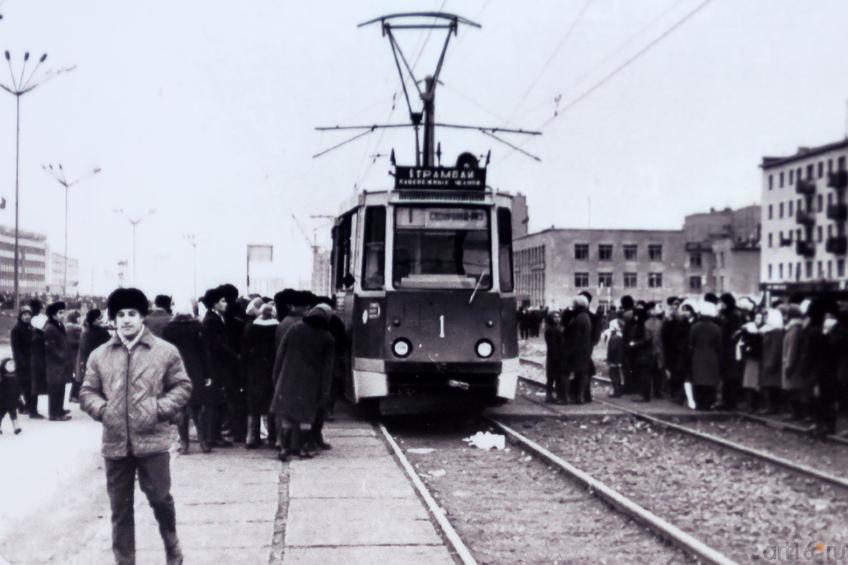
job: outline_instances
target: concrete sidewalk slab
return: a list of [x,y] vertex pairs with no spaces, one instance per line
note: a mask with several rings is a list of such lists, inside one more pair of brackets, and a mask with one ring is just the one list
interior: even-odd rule
[[447,549],[442,546],[411,546],[409,547],[352,547],[330,548],[291,548],[286,554],[285,564],[290,565],[324,565],[332,563],[338,563],[348,565],[372,565],[380,563],[388,564],[421,565],[451,565],[455,563]]
[[298,473],[293,476],[289,488],[289,495],[294,498],[414,498],[415,494],[411,486],[404,476],[398,474],[396,469],[351,468],[341,477],[336,469],[329,467],[322,467],[315,469],[311,469],[308,476],[303,473]]

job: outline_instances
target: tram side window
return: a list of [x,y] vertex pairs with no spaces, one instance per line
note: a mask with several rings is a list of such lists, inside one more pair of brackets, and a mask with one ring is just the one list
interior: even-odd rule
[[509,292],[513,291],[513,272],[511,211],[506,208],[499,208],[497,213],[498,223],[498,250],[500,278],[500,288],[502,292]]
[[385,242],[386,228],[386,209],[382,207],[367,207],[365,213],[364,236],[364,252],[362,288],[368,290],[384,289]]
[[347,214],[342,219],[340,223],[333,229],[334,241],[334,256],[335,288],[338,290],[346,288],[345,280],[350,273],[352,262],[351,254],[352,248],[350,239],[351,233],[351,215]]

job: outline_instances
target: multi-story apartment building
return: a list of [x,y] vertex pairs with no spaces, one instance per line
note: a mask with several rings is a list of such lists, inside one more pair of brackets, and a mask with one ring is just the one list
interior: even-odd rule
[[[79,263],[77,259],[68,257],[67,259],[62,253],[49,252],[50,263],[50,267],[47,274],[46,287],[47,294],[55,294],[69,296],[77,295],[79,290]],[[64,279],[67,274],[67,283]]]
[[[46,235],[27,231],[19,230],[19,286],[21,294],[39,294],[45,292],[46,286],[48,246]],[[9,293],[14,292],[14,229],[4,226],[0,226],[0,292]]]
[[801,147],[795,154],[783,157],[762,157],[762,217],[763,235],[761,261],[761,276],[764,289],[774,293],[835,291],[848,289],[846,269],[848,203],[846,205],[848,139],[816,147]]

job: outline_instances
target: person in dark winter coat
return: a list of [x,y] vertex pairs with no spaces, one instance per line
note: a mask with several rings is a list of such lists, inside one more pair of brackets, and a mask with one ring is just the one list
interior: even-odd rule
[[16,368],[14,360],[9,357],[0,361],[0,433],[2,433],[2,421],[8,413],[11,421],[14,434],[17,435],[21,433],[21,429],[18,423],[17,414],[17,408],[21,393],[18,379],[16,375]]
[[[801,363],[801,372],[803,377],[802,396],[811,406],[813,412],[812,417],[817,424],[817,428],[821,428],[819,424],[829,417],[827,405],[820,397],[822,390],[832,393],[830,401],[835,400],[835,392],[829,385],[834,379],[830,376],[835,375],[835,358],[829,350],[829,338],[824,332],[824,324],[828,308],[822,300],[814,300],[809,304],[802,334],[803,348]],[[834,366],[827,366],[831,362]]]
[[666,369],[668,377],[668,387],[671,398],[677,401],[682,401],[684,397],[683,386],[687,379],[690,370],[689,347],[688,341],[691,324],[688,314],[681,307],[681,301],[673,296],[668,302],[669,309],[667,318],[664,322],[661,331]]
[[802,313],[800,307],[796,304],[789,304],[787,311],[787,321],[784,333],[782,356],[782,378],[781,387],[785,396],[789,401],[791,413],[790,418],[794,420],[799,420],[803,418],[806,412],[805,407],[806,403],[802,397],[802,392],[804,381],[801,362],[802,353],[804,346]]
[[574,318],[570,321],[566,336],[569,341],[571,357],[569,366],[569,370],[573,372],[575,384],[574,397],[574,402],[578,404],[585,404],[588,394],[587,389],[590,385],[589,381],[592,367],[592,322],[588,310],[588,301],[585,296],[579,295],[573,301]]
[[68,377],[71,382],[71,388],[69,396],[69,400],[78,404],[78,398],[79,390],[83,376],[77,377],[76,373],[77,367],[76,361],[77,361],[81,337],[82,327],[80,323],[80,312],[77,310],[72,310],[67,313],[65,317],[65,328],[67,339],[68,350],[67,365],[68,363],[67,373]]
[[340,352],[345,350],[346,334],[343,321],[335,314],[332,300],[327,297],[317,297],[316,307],[324,309],[329,315],[328,330],[333,339],[333,368],[330,374],[325,375],[325,379],[322,385],[322,394],[315,417],[310,427],[307,443],[309,449],[329,450],[333,447],[324,440],[323,430],[333,399],[333,382],[343,367]]
[[647,313],[643,308],[635,308],[625,318],[624,340],[626,348],[625,359],[630,371],[629,376],[633,381],[628,388],[629,392],[637,392],[641,395],[639,400],[647,402],[651,399],[645,392],[650,389],[645,384],[650,378],[654,358],[652,340],[646,329]]
[[284,337],[277,354],[279,372],[275,377],[275,389],[270,411],[280,418],[286,429],[281,447],[280,459],[284,461],[293,454],[303,457],[312,457],[311,453],[303,449],[300,438],[300,425],[314,421],[318,409],[328,392],[324,389],[330,378],[333,369],[334,341],[329,331],[330,311],[317,305],[309,311],[302,321],[297,322]]
[[173,319],[163,328],[161,337],[176,347],[179,352],[192,386],[191,398],[182,411],[177,425],[180,442],[180,453],[188,454],[190,450],[189,423],[193,421],[197,432],[198,442],[203,453],[211,452],[210,444],[212,435],[211,422],[207,413],[207,404],[214,410],[216,402],[220,402],[220,395],[216,395],[212,390],[209,365],[203,338],[203,326],[194,316],[192,306],[186,302],[177,305]]
[[783,353],[784,319],[782,312],[775,308],[771,308],[767,313],[765,324],[761,330],[763,338],[763,349],[762,364],[760,374],[760,389],[765,405],[760,411],[761,414],[773,414],[778,412],[778,395],[781,384],[783,368]]
[[[252,449],[261,446],[260,432],[262,417],[268,415],[273,391],[272,373],[275,359],[275,334],[278,323],[273,304],[265,304],[259,308],[258,317],[246,327],[241,349],[242,353],[243,372],[246,378],[248,421],[246,448]],[[270,425],[268,435],[269,443],[273,444],[275,440],[274,425]]]
[[745,322],[745,317],[737,306],[735,298],[730,293],[723,293],[720,298],[720,309],[719,322],[722,329],[723,343],[723,353],[722,376],[720,391],[720,399],[717,408],[728,410],[735,410],[738,400],[744,369],[744,364],[742,360],[737,358],[736,352],[739,336],[738,331]]
[[22,392],[27,412],[33,418],[40,418],[36,406],[37,395],[32,392],[31,358],[32,336],[33,331],[31,323],[32,315],[31,308],[24,306],[18,316],[18,321],[11,331],[10,338],[13,357],[15,363],[18,382]]
[[[44,330],[48,317],[43,313],[44,305],[39,299],[32,299],[29,304],[33,314],[31,321],[32,331],[32,341],[30,351],[30,366],[32,393],[34,406],[37,408],[39,395],[48,395],[45,359]],[[36,411],[35,417],[30,413],[31,418],[41,418],[42,416]]]
[[546,360],[545,364],[546,376],[546,403],[558,401],[564,402],[566,393],[562,389],[562,376],[564,368],[563,357],[564,352],[563,333],[561,326],[561,314],[557,311],[551,311],[546,317],[544,335],[546,346]]
[[172,297],[165,295],[157,295],[154,300],[154,308],[144,319],[145,326],[157,337],[161,337],[165,326],[171,321],[172,315]]
[[46,309],[48,320],[44,328],[44,337],[45,371],[48,388],[48,411],[49,419],[53,421],[65,421],[71,418],[68,411],[64,409],[65,386],[69,380],[68,369],[70,365],[67,337],[64,325],[61,321],[65,308],[65,303],[60,301],[50,304]]
[[[207,409],[207,414],[210,419],[209,425],[212,433],[209,439],[211,447],[229,447],[231,443],[223,439],[220,434],[220,429],[227,400],[226,391],[238,386],[233,373],[238,370],[238,352],[231,347],[228,339],[224,315],[227,307],[227,300],[218,288],[208,290],[203,297],[204,304],[208,310],[202,323],[204,346],[209,361],[211,382],[210,400],[216,396],[220,397],[218,402],[211,402]],[[220,391],[219,395],[213,394]]]
[[692,359],[691,380],[695,390],[695,400],[697,409],[707,409],[712,406],[715,400],[716,389],[721,381],[721,372],[723,352],[722,330],[717,321],[718,312],[716,306],[710,302],[703,302],[700,309],[700,318],[693,324],[690,334],[690,348]]
[[760,374],[763,355],[763,338],[761,330],[764,324],[764,315],[760,312],[755,312],[751,314],[752,319],[741,327],[740,345],[745,365],[742,384],[745,395],[746,405],[745,409],[749,412],[756,411],[759,392]]
[[81,383],[84,379],[85,371],[88,359],[92,352],[100,346],[107,342],[111,337],[109,332],[102,324],[102,313],[100,309],[95,308],[87,311],[80,338],[79,349],[76,361],[77,369],[75,379]]
[[224,314],[226,337],[229,347],[236,355],[236,363],[230,369],[231,373],[230,386],[225,388],[229,420],[232,433],[233,441],[237,443],[245,443],[247,432],[246,376],[242,372],[242,367],[240,362],[241,348],[241,342],[245,329],[245,311],[247,303],[245,299],[240,299],[238,290],[233,284],[225,283],[218,287],[219,291],[226,300],[227,304]]

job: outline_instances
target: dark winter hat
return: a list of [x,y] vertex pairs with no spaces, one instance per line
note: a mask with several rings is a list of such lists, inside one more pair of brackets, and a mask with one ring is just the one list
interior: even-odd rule
[[292,306],[298,307],[311,306],[313,297],[312,293],[308,291],[294,291],[289,304]]
[[154,305],[159,308],[167,310],[170,310],[172,302],[172,298],[167,295],[162,295],[160,294],[155,297],[154,301]]
[[584,296],[588,301],[591,304],[593,297],[593,295],[588,290],[584,290],[577,294],[581,295],[579,296]]
[[34,316],[40,314],[42,311],[44,306],[42,301],[36,298],[30,300],[29,306]]
[[50,318],[54,317],[60,310],[66,309],[66,304],[62,301],[58,301],[48,305],[46,311],[46,315]]
[[788,300],[790,304],[796,304],[800,305],[803,302],[804,298],[803,294],[798,292],[794,292],[790,295]]
[[731,293],[723,293],[720,298],[720,301],[725,304],[728,309],[732,309],[736,307],[736,300]]
[[204,295],[202,299],[203,304],[207,309],[211,309],[219,302],[221,298],[224,298],[224,294],[222,292],[220,287],[212,288],[207,290]]
[[78,324],[81,316],[81,313],[77,310],[72,310],[67,314],[66,318],[68,322],[74,324]]
[[147,315],[149,311],[149,302],[146,296],[141,290],[134,288],[118,288],[110,294],[107,300],[108,317],[114,321],[118,312],[123,309],[135,309],[143,316]]
[[237,288],[233,285],[229,283],[226,283],[219,286],[218,288],[224,298],[226,298],[228,303],[233,304],[238,300],[239,296],[239,292]]
[[629,295],[625,295],[621,297],[620,302],[622,309],[627,310],[632,310],[635,305],[633,297]]
[[718,296],[711,292],[709,292],[704,295],[704,301],[707,302],[717,305],[718,305],[719,301]]
[[671,306],[675,304],[675,303],[679,304],[680,303],[680,299],[676,296],[671,296],[667,298],[666,303],[669,306]]
[[102,314],[101,310],[97,308],[93,308],[87,312],[85,318],[85,322],[89,325],[93,324],[100,318]]

